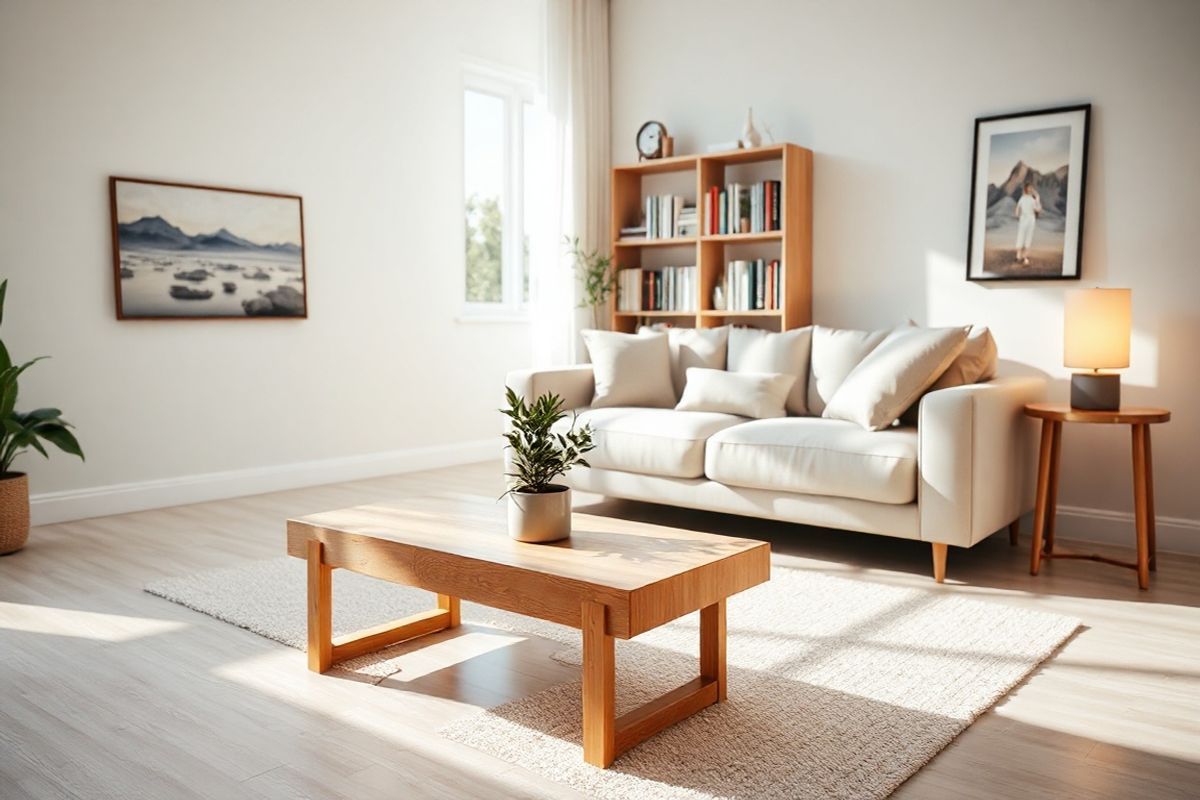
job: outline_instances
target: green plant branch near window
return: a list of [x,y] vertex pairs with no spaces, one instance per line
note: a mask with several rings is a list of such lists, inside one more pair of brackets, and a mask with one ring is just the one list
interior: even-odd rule
[[616,278],[611,256],[600,254],[597,248],[587,252],[582,248],[578,237],[565,237],[564,242],[575,262],[576,271],[583,291],[583,297],[578,307],[591,309],[594,328],[604,328],[602,316],[616,286]]
[[[3,427],[0,431],[0,555],[17,551],[25,545],[29,531],[29,496],[27,475],[11,470],[17,456],[31,449],[48,458],[47,443],[83,459],[83,453],[78,442],[57,408],[41,408],[26,412],[15,411],[20,375],[45,356],[15,366],[4,343],[0,339],[0,417]],[[2,323],[7,284],[7,280],[0,282],[0,323]]]

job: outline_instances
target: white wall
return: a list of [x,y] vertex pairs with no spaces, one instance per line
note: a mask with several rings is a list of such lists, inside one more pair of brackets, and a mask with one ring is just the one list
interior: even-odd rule
[[[527,326],[456,323],[462,296],[461,59],[467,56],[534,71],[540,66],[541,12],[538,0],[432,2],[241,0],[81,2],[2,0],[0,9],[0,273],[11,280],[2,336],[15,357],[51,354],[23,383],[22,406],[56,404],[76,426],[89,460],[24,458],[35,494],[432,447],[493,440],[499,453],[499,392],[506,370],[529,363]],[[107,182],[112,174],[291,192],[304,197],[310,319],[306,321],[119,322],[114,317]]]
[[[634,133],[647,118],[665,122],[682,154],[737,137],[749,104],[779,139],[796,142],[815,150],[814,318],[825,325],[879,327],[910,317],[934,325],[980,322],[992,326],[1003,357],[1052,376],[1054,397],[1066,399],[1068,373],[1061,365],[1063,290],[1079,285],[1132,286],[1134,302],[1133,366],[1123,374],[1126,402],[1169,407],[1174,420],[1153,430],[1158,516],[1179,535],[1200,544],[1200,269],[1195,218],[1200,197],[1200,3],[1072,0],[963,3],[958,0],[719,2],[715,0],[613,0],[611,19],[614,164],[635,160]],[[974,117],[1082,102],[1093,104],[1081,283],[978,285],[963,280]],[[1080,508],[1128,512],[1132,507],[1128,428],[1066,428],[1059,503]],[[1075,532],[1086,534],[1106,524],[1104,515],[1075,518]]]

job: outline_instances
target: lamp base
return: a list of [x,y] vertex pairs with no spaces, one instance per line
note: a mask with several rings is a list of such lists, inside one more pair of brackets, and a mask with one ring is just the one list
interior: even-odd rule
[[1113,411],[1120,409],[1120,378],[1119,374],[1075,373],[1071,378],[1070,404],[1073,409]]

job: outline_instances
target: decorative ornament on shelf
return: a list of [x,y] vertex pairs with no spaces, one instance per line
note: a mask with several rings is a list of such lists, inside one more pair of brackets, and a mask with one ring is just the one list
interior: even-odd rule
[[713,292],[713,309],[717,311],[722,311],[726,310],[726,300],[723,288],[719,285],[714,287]]
[[558,395],[546,392],[528,404],[510,388],[506,390],[507,408],[500,410],[508,419],[508,430],[504,435],[508,443],[509,489],[504,493],[508,498],[508,525],[510,537],[518,541],[536,543],[556,541],[569,537],[571,530],[571,491],[569,487],[551,482],[577,465],[589,466],[583,455],[594,448],[590,424],[576,428],[574,415],[568,430],[560,433],[552,428],[568,414],[563,409],[564,401]]
[[[666,140],[670,138],[664,124],[660,122],[651,120],[643,124],[637,133],[636,144],[639,156],[639,161],[657,159],[665,156],[664,149]],[[673,151],[673,138],[670,144]]]
[[755,128],[753,118],[753,109],[749,106],[745,123],[743,127],[740,139],[740,146],[743,148],[756,148],[762,145],[762,137],[759,131]]

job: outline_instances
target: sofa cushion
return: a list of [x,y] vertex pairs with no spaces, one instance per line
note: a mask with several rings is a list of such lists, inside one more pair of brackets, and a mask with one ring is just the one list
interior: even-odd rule
[[[704,456],[706,441],[716,432],[744,421],[741,417],[723,413],[680,411],[665,409],[615,407],[582,410],[578,413],[577,425],[588,424],[592,426],[595,449],[586,455],[587,462],[595,468],[683,478],[696,478],[704,475]],[[572,418],[568,417],[556,424],[554,431],[562,433],[569,427]]]
[[934,383],[962,351],[966,338],[966,330],[961,328],[929,328],[905,327],[894,330],[852,370],[827,404],[822,416],[854,422],[866,429],[878,431],[889,426]]
[[828,328],[821,326],[813,326],[807,401],[808,413],[815,416],[821,415],[826,405],[849,374],[888,334],[888,330],[872,331]]
[[661,408],[674,407],[676,400],[670,373],[670,353],[667,335],[657,333],[642,335],[589,329],[581,331],[593,368],[596,393],[590,405],[597,407],[637,406]]
[[734,328],[729,332],[728,355],[728,372],[779,373],[795,376],[795,381],[788,395],[786,406],[787,412],[794,415],[805,415],[809,413],[807,402],[807,391],[812,330],[812,326],[775,333],[753,328]]
[[852,422],[819,418],[788,417],[775,419],[749,421],[717,432],[709,440],[705,450],[705,473],[709,479],[733,486],[786,492],[854,498],[889,504],[903,504],[915,501],[917,436],[914,428],[896,428],[875,432],[867,431]]
[[671,376],[677,400],[682,396],[687,378],[686,371],[693,367],[720,370],[725,369],[730,325],[713,328],[690,328],[670,327],[661,323],[640,328],[638,333],[665,333],[669,339]]
[[723,370],[693,368],[688,369],[688,378],[684,394],[675,409],[683,411],[703,411],[727,413],[756,419],[780,417],[786,416],[785,403],[789,392],[796,380],[795,376],[778,373],[730,372]]
[[988,327],[974,324],[969,330],[963,350],[947,369],[929,389],[931,391],[971,384],[988,380],[995,376],[997,367],[997,347]]
[[[963,350],[937,380],[922,396],[931,392],[963,385],[969,385],[990,380],[996,373],[998,356],[996,344],[987,326],[973,325],[969,329]],[[900,416],[901,424],[916,426],[918,419],[920,397]]]

